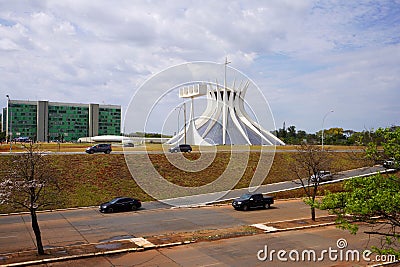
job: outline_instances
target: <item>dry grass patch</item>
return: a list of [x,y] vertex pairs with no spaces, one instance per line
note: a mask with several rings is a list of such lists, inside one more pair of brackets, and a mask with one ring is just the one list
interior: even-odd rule
[[172,233],[161,235],[145,237],[147,240],[156,245],[160,245],[164,244],[180,242],[190,242],[213,241],[223,239],[238,237],[242,236],[246,236],[258,234],[264,232],[261,230],[253,227],[247,226],[238,226],[234,227],[220,229],[210,229],[179,233]]
[[[129,196],[136,197],[144,201],[149,201],[154,199],[141,189],[133,178],[126,164],[124,154],[97,154],[93,155],[83,154],[57,154],[51,156],[59,173],[62,190],[61,197],[63,201],[61,205],[46,207],[49,209],[97,205],[117,196]],[[233,154],[227,151],[219,151],[210,165],[203,170],[196,172],[184,171],[172,165],[164,154],[153,153],[148,155],[156,171],[168,181],[181,186],[194,187],[205,185],[215,181],[226,169]],[[263,158],[264,162],[260,162],[260,151],[251,151],[248,160],[244,160],[244,172],[233,170],[230,177],[235,181],[239,180],[234,189],[248,187],[256,169],[270,164],[271,158]],[[267,176],[262,178],[262,184],[268,184],[291,180],[293,176],[288,170],[287,158],[291,156],[292,152],[280,152],[275,154],[271,168]],[[365,166],[366,162],[362,158],[363,153],[342,152],[332,153],[335,171],[347,170]],[[188,159],[187,164],[196,164],[196,160],[203,156],[212,155],[212,153],[194,153],[184,153],[184,159]],[[275,197],[280,198],[303,197],[301,189],[287,192],[277,193]],[[0,180],[7,174],[7,161],[10,156],[3,154],[0,158]],[[139,163],[139,168],[147,155],[143,154],[130,154],[129,158]],[[7,205],[0,205],[0,213],[19,211]],[[181,153],[167,154],[172,157],[182,157]],[[146,171],[145,167],[134,170],[142,173]],[[341,190],[341,188],[333,189],[327,186],[328,190]]]

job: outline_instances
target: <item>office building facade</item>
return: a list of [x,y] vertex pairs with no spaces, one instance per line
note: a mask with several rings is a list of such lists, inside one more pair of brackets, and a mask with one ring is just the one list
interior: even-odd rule
[[120,135],[121,131],[121,106],[117,105],[83,104],[40,101],[9,100],[7,104],[7,107],[3,109],[3,127],[8,137],[15,138],[25,136],[29,137],[33,140],[44,142],[59,140],[68,142],[77,140],[82,137],[91,137],[99,135]]

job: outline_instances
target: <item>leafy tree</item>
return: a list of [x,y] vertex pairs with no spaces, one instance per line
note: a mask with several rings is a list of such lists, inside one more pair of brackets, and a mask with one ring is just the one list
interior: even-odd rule
[[288,129],[288,137],[296,137],[296,127],[294,126],[289,126]]
[[[366,152],[368,157],[377,161],[382,161],[380,160],[391,158],[395,160],[395,162],[400,162],[400,127],[385,128],[387,129],[380,128],[375,132],[376,138],[376,142],[370,142],[367,147]],[[383,151],[379,149],[379,145],[382,145]]]
[[0,141],[3,142],[6,140],[6,132],[4,131],[5,132],[0,132]]
[[[348,229],[351,233],[355,233],[359,230],[356,222],[367,222],[373,226],[373,230],[366,233],[382,236],[382,247],[378,248],[373,248],[378,252],[384,254],[393,254],[400,258],[400,236],[399,232],[400,222],[400,178],[394,175],[388,176],[379,175],[371,176],[371,177],[354,178],[344,184],[345,192],[330,194],[324,197],[320,204],[320,208],[328,210],[338,216],[339,226],[344,229]],[[386,158],[394,158],[396,163],[400,161],[400,128],[396,127],[383,129],[379,128],[373,135],[374,142],[370,142],[366,150],[367,157],[372,159],[379,160]],[[379,150],[379,144],[382,146],[383,150]]]
[[301,130],[300,129],[297,133],[297,138],[300,142],[301,144],[305,138],[307,141],[307,133],[305,131]]
[[318,192],[320,181],[321,171],[328,170],[330,169],[331,162],[331,158],[328,151],[322,151],[320,146],[305,144],[303,144],[297,147],[297,152],[293,153],[292,157],[288,158],[289,162],[289,168],[291,172],[295,174],[297,179],[293,181],[297,184],[301,185],[307,197],[304,199],[305,203],[309,205],[311,210],[311,219],[315,221],[316,217],[315,210],[317,202],[316,201],[316,197]]
[[394,175],[387,177],[380,174],[375,176],[354,178],[345,182],[344,188],[345,192],[327,194],[319,205],[319,208],[328,210],[332,213],[337,215],[337,220],[340,228],[348,230],[353,234],[357,233],[359,228],[357,222],[366,222],[372,226],[371,231],[365,231],[365,233],[382,237],[381,247],[373,247],[373,250],[381,254],[400,256],[400,235],[399,231],[400,225],[400,179]]
[[16,207],[23,208],[29,211],[31,216],[32,226],[36,239],[37,249],[39,255],[44,255],[44,250],[37,215],[37,210],[54,204],[58,199],[60,189],[57,182],[57,173],[49,160],[49,157],[42,154],[39,150],[37,145],[31,144],[24,147],[26,151],[22,154],[10,156],[10,163],[4,166],[8,174],[0,182],[0,204],[8,204]]

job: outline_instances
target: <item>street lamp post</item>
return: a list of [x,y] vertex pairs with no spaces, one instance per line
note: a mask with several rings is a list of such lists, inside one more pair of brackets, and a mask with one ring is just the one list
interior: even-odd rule
[[[12,110],[10,108],[10,99],[9,95],[6,95],[7,99],[8,99],[7,106],[7,122],[11,123],[10,124],[10,131],[8,133],[8,140],[10,144],[10,154],[12,151]],[[10,114],[10,118],[8,118],[8,114]]]
[[331,110],[325,114],[323,118],[322,125],[322,134],[321,141],[322,147],[322,151],[324,151],[324,124],[326,117],[331,113],[335,111]]
[[184,143],[186,144],[187,141],[186,136],[186,103],[184,102],[180,107],[179,105],[178,118],[178,132],[179,134],[179,130],[180,124],[179,125],[180,112],[183,106],[184,110]]

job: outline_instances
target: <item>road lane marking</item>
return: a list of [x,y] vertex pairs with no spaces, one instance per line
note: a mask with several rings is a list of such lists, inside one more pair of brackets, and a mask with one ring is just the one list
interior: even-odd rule
[[249,225],[251,226],[262,230],[266,232],[274,232],[278,230],[277,228],[269,226],[267,226],[263,224],[251,224],[253,225]]
[[133,238],[127,239],[139,246],[145,248],[150,248],[155,247],[155,245],[146,239],[141,237],[137,238]]

